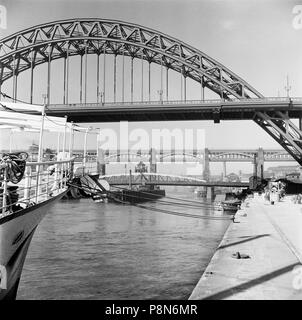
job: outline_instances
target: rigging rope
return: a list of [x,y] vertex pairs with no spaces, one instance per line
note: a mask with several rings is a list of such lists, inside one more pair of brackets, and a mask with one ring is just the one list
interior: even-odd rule
[[151,206],[147,206],[139,204],[134,204],[130,202],[124,201],[118,199],[114,199],[117,201],[121,203],[128,204],[130,204],[134,206],[148,210],[153,211],[164,213],[172,215],[195,218],[201,219],[216,220],[233,220],[233,215],[232,217],[222,216],[213,216],[203,215],[189,214],[181,212],[174,211],[163,209],[158,208]]

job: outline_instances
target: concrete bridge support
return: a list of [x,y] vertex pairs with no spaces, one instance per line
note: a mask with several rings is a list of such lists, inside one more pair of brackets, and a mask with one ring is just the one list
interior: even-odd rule
[[212,201],[213,200],[214,200],[215,195],[214,191],[214,187],[206,187],[206,197],[207,199]]
[[254,157],[253,166],[253,176],[257,176],[257,156],[255,153]]
[[225,171],[227,171],[226,168],[226,161],[224,161],[223,164],[223,181],[226,181],[227,172]]
[[209,155],[209,151],[206,147],[204,150],[203,163],[203,178],[204,180],[209,181],[210,177],[210,166]]
[[157,171],[157,152],[155,148],[151,148],[150,153],[149,163],[150,165],[150,173],[156,173]]
[[98,150],[97,161],[97,172],[101,175],[106,175],[106,170],[105,155],[105,151],[103,149],[99,148]]
[[257,175],[259,178],[260,176],[262,180],[263,179],[264,167],[264,152],[262,148],[259,148],[257,154],[256,160],[257,168]]

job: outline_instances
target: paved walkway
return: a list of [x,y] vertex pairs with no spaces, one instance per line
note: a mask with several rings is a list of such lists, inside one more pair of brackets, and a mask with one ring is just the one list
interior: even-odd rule
[[[240,222],[231,224],[211,261],[191,295],[189,299],[195,300],[206,299],[259,299],[263,300],[270,299],[302,299],[302,205],[292,203],[289,197],[273,206],[257,195],[254,199],[248,199],[249,206],[237,212],[235,221]],[[251,257],[246,259],[236,259],[231,256],[238,251]]]

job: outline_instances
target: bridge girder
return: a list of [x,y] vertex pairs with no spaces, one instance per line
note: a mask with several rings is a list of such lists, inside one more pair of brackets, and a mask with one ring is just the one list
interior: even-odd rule
[[278,142],[301,166],[302,164],[302,132],[290,119],[287,112],[275,111],[274,114],[269,116],[266,112],[256,112],[254,121],[258,124]]

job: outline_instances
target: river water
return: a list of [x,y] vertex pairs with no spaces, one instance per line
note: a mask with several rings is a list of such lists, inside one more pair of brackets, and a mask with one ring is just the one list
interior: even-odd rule
[[[17,299],[177,299],[187,299],[191,293],[221,240],[230,222],[223,220],[210,220],[185,217],[156,212],[132,206],[109,203],[96,203],[89,199],[64,200],[57,203],[41,222],[33,238],[25,263],[18,292]],[[156,203],[156,207],[182,212],[211,216],[215,213],[210,209],[200,209],[173,206]],[[167,196],[193,200],[195,195],[189,188],[167,188]]]

